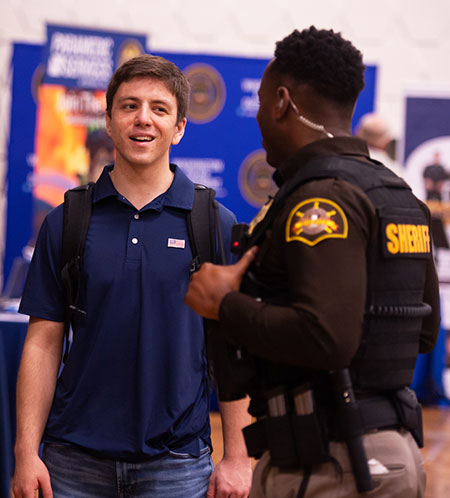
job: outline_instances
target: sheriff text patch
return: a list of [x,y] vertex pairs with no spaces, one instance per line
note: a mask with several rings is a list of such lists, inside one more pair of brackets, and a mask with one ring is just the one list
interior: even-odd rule
[[429,229],[428,225],[418,224],[388,223],[385,225],[384,236],[385,253],[389,255],[409,255],[430,254],[430,238]]

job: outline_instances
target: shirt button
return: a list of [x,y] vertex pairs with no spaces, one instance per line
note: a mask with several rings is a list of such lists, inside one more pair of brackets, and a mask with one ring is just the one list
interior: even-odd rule
[[138,214],[134,214],[134,217],[136,220],[140,218],[140,215]]
[[131,241],[133,244],[137,244],[138,243],[138,239],[134,237],[134,239],[133,237]]

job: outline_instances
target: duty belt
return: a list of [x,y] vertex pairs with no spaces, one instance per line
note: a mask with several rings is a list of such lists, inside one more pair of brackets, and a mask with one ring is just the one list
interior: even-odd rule
[[[388,396],[373,396],[357,400],[357,414],[359,427],[342,428],[337,426],[333,413],[328,413],[326,417],[318,417],[314,415],[303,415],[290,414],[280,417],[264,417],[243,430],[249,456],[259,458],[265,450],[270,450],[272,464],[282,467],[301,466],[320,463],[329,460],[328,447],[328,441],[342,441],[354,430],[366,433],[376,429],[383,429],[404,427],[409,430],[414,437],[419,447],[423,446],[421,407],[417,402],[413,391],[406,388],[393,393]],[[295,446],[290,452],[289,457],[283,458],[283,452],[287,446]],[[296,465],[292,460],[292,453],[296,454]]]
[[[399,427],[403,425],[398,412],[391,399],[384,396],[375,396],[367,398],[359,399],[357,402],[359,415],[361,420],[361,426],[364,433],[377,429],[383,429]],[[343,440],[341,429],[331,422],[329,428],[329,440]]]

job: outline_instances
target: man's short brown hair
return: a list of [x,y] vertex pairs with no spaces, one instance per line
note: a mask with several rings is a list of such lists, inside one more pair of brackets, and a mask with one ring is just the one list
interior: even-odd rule
[[119,87],[122,83],[135,78],[152,78],[163,82],[171,93],[173,93],[177,101],[177,124],[185,118],[189,101],[189,84],[185,76],[177,66],[165,58],[148,54],[145,54],[140,56],[133,58],[122,64],[114,73],[109,83],[106,94],[106,111],[109,117],[111,117],[111,111],[114,97]]

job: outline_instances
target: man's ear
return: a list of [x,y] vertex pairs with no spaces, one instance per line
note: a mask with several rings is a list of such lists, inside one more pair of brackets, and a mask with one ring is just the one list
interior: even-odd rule
[[173,137],[172,141],[172,145],[175,145],[179,143],[184,135],[186,123],[187,123],[187,119],[183,118],[176,126],[176,131]]
[[109,136],[111,137],[111,118],[108,113],[107,111],[105,115],[106,130]]

